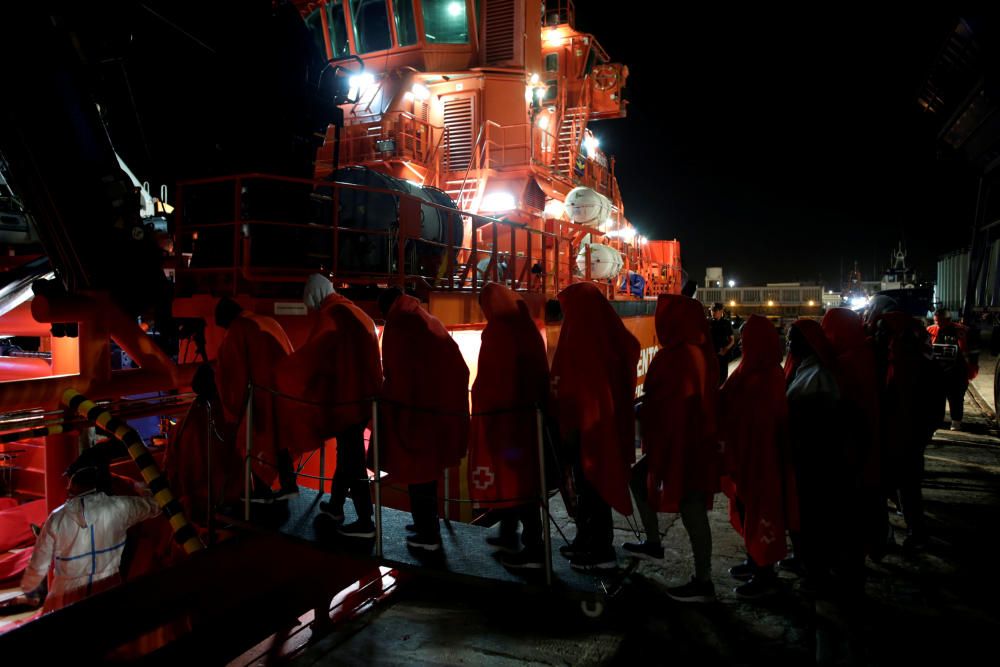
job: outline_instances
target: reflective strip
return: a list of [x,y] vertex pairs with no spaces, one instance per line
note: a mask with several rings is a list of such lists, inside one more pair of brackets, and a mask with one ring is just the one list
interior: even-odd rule
[[114,433],[115,437],[116,437],[120,440],[124,438],[125,433],[127,433],[130,427],[126,425],[117,429]]
[[169,503],[173,498],[172,494],[170,493],[169,489],[165,489],[154,495],[154,499],[160,507],[163,507]]
[[155,464],[145,468],[141,472],[143,477],[147,484],[160,475],[160,471],[158,469]]
[[96,550],[73,556],[64,557],[60,556],[55,556],[56,560],[67,562],[90,556],[93,554],[101,554],[123,548],[126,544],[126,540],[124,540],[120,543],[108,548]]
[[174,514],[169,520],[172,527],[177,530],[187,525],[187,522],[185,518],[182,514]]
[[112,415],[108,412],[103,412],[95,420],[96,424],[102,428],[106,428],[107,424],[111,421]]

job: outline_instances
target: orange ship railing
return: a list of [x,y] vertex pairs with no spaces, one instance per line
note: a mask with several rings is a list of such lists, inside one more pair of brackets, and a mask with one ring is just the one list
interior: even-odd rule
[[383,114],[371,114],[354,118],[343,128],[339,165],[362,164],[395,159],[412,161],[429,170],[425,184],[436,184],[437,175],[443,171],[447,171],[447,167],[442,169],[442,157],[446,157],[447,135],[446,129],[417,118],[410,112],[396,111]]
[[[589,271],[582,276],[577,275],[572,235],[535,229],[525,224],[471,214],[432,203],[401,192],[341,183],[259,174],[242,175],[184,182],[178,185],[176,244],[178,254],[177,283],[181,292],[206,289],[237,294],[256,285],[299,282],[317,269],[327,269],[339,282],[360,284],[417,282],[433,289],[477,291],[485,280],[503,282],[514,289],[555,292],[577,279],[590,280]],[[387,221],[385,229],[358,228],[342,225],[339,201],[344,189],[393,197],[398,211],[398,220]],[[370,266],[358,266],[340,250],[361,239],[386,251]],[[444,212],[447,231],[443,240],[421,238],[421,214],[428,207]],[[327,204],[330,211],[316,215],[312,208]],[[457,238],[457,220],[461,220],[465,238]]]

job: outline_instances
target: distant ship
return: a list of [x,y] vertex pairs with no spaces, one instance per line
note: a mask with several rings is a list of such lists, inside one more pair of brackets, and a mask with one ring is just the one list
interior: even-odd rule
[[890,297],[905,311],[916,317],[926,317],[933,304],[933,292],[931,288],[917,286],[916,273],[906,262],[906,250],[901,242],[891,255],[889,267],[882,276],[880,289],[874,296],[882,295]]

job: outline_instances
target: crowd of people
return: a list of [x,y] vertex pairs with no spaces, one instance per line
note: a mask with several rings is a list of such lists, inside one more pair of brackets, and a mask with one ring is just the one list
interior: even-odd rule
[[[716,598],[710,572],[713,540],[707,513],[720,490],[728,496],[730,521],[746,543],[746,560],[730,568],[740,598],[754,599],[776,593],[776,567],[796,572],[815,596],[850,605],[863,595],[865,558],[881,559],[893,538],[888,516],[890,501],[906,518],[906,549],[918,549],[928,541],[921,496],[924,449],[938,424],[946,395],[951,404],[952,428],[961,428],[963,394],[975,367],[967,361],[964,329],[939,310],[932,328],[884,303],[875,303],[864,318],[847,309],[830,309],[820,322],[802,318],[789,327],[787,352],[770,320],[752,315],[742,328],[742,359],[731,376],[724,370],[735,332],[720,325],[721,303],[707,319],[701,303],[686,295],[661,295],[654,314],[659,350],[648,367],[642,399],[634,400],[640,346],[601,291],[591,283],[572,284],[546,305],[544,318],[562,323],[551,359],[535,317],[522,296],[498,283],[487,284],[479,295],[484,327],[475,382],[469,395],[469,370],[451,333],[415,299],[394,287],[382,291],[377,301],[384,323],[380,344],[375,321],[318,274],[305,285],[304,300],[316,321],[305,343],[295,350],[279,324],[224,297],[216,308],[216,322],[226,329],[214,366],[204,366],[194,379],[195,401],[171,443],[166,465],[172,486],[195,523],[205,523],[214,505],[238,502],[243,492],[242,444],[253,429],[253,501],[272,503],[297,495],[294,459],[336,438],[337,463],[329,497],[319,508],[347,539],[371,539],[375,534],[365,435],[372,426],[372,400],[377,398],[380,465],[392,483],[407,485],[413,521],[405,542],[420,555],[441,550],[438,479],[467,456],[469,496],[499,522],[499,531],[486,540],[511,570],[541,569],[544,563],[541,498],[559,487],[577,527],[574,539],[558,549],[577,571],[602,571],[618,567],[612,512],[639,516],[645,539],[620,546],[628,556],[656,561],[664,559],[658,513],[678,513],[689,537],[694,560],[691,580],[666,591],[675,600],[698,603]],[[86,576],[87,594],[118,572],[114,555],[128,526],[158,514],[149,499],[113,500],[87,467],[73,471],[71,499],[47,520],[23,585],[33,590],[56,561],[63,596]],[[102,571],[71,573],[87,526],[92,532],[88,554],[102,544]],[[344,505],[350,496],[356,519],[345,524]],[[214,459],[209,472],[200,463],[211,446]],[[642,447],[637,460],[636,423]]]

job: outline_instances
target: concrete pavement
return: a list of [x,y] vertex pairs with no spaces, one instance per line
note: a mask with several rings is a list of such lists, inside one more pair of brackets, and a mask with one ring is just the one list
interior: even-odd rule
[[[489,589],[450,586],[434,580],[408,582],[393,603],[338,629],[301,654],[295,664],[444,665],[561,665],[812,664],[815,651],[815,609],[795,578],[783,573],[781,594],[763,602],[744,602],[735,597],[727,568],[743,559],[742,543],[728,524],[726,501],[720,495],[710,516],[714,540],[713,577],[719,601],[713,604],[681,604],[667,598],[662,590],[689,577],[692,561],[686,533],[675,515],[660,515],[667,557],[662,565],[641,564],[625,590],[596,622],[582,617],[576,605],[551,597],[498,594]],[[866,603],[856,614],[863,632],[852,657],[841,653],[836,664],[969,664],[976,656],[992,654],[1000,629],[995,555],[1000,552],[1000,445],[994,423],[987,419],[970,392],[967,396],[966,432],[938,431],[926,454],[925,498],[931,541],[927,548],[909,556],[894,550],[880,563],[867,563]],[[616,545],[635,537],[625,517],[617,517]],[[558,521],[570,536],[574,529],[562,509],[555,507]],[[890,517],[901,544],[905,529],[901,517]]]

